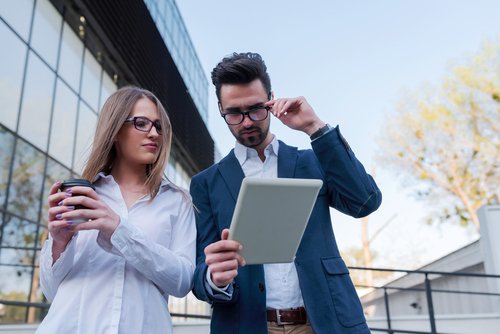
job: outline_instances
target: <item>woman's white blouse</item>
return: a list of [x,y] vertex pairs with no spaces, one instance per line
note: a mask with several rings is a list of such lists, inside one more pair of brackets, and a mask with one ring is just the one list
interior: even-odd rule
[[183,297],[191,290],[195,263],[196,232],[193,208],[189,196],[166,181],[162,183],[159,193],[151,203],[148,196],[143,197],[127,209],[118,185],[111,176],[101,174],[96,183],[96,190],[101,199],[120,216],[121,221],[111,238],[111,244],[100,238],[97,230],[81,231],[75,235],[57,261],[52,264],[52,240],[50,236],[43,246],[40,259],[40,282],[43,293],[52,303],[47,315],[39,327],[37,333],[107,334],[116,333],[172,333],[172,323],[168,308],[168,295]]

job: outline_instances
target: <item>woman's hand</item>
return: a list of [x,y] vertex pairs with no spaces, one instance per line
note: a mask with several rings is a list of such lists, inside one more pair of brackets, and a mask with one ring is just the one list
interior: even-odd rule
[[74,231],[96,229],[100,231],[102,236],[109,240],[120,222],[120,218],[105,202],[101,200],[96,192],[92,188],[88,187],[75,186],[67,190],[73,195],[67,197],[62,201],[62,205],[65,206],[74,207],[80,205],[85,207],[85,208],[68,211],[62,214],[62,218],[70,223],[77,218],[84,219],[86,222],[74,225]]
[[62,252],[64,251],[68,243],[72,238],[75,232],[74,230],[74,226],[64,220],[63,215],[74,210],[75,207],[60,205],[65,199],[71,196],[71,193],[65,192],[59,192],[59,188],[62,182],[55,182],[50,189],[48,199],[49,208],[48,213],[48,229],[53,241],[52,251],[53,257],[53,263],[57,260]]

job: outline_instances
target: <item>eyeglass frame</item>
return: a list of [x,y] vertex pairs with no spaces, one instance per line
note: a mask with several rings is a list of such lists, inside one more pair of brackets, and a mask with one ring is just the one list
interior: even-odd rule
[[[149,133],[153,127],[154,126],[157,133],[161,135],[162,131],[161,122],[158,120],[153,121],[148,118],[144,116],[137,116],[133,117],[130,117],[126,119],[125,119],[124,123],[133,122],[134,128],[139,131],[146,133]],[[139,129],[136,124],[136,119],[142,119],[148,121],[149,127],[149,128],[146,132],[146,130]]]
[[[225,122],[229,125],[238,125],[242,123],[246,117],[255,122],[263,121],[269,117],[269,112],[271,109],[271,107],[263,105],[259,106],[255,105],[248,108],[244,112],[242,111],[238,108],[233,108],[236,110],[224,113],[222,111],[222,106],[220,102],[219,103],[220,115],[224,118]],[[266,111],[266,115],[263,119],[257,120],[254,119],[250,116],[252,111],[258,110],[259,109],[265,109]],[[234,114],[232,115],[238,114],[242,116],[241,121],[237,123],[232,124],[230,123],[226,120],[226,116],[230,114]]]

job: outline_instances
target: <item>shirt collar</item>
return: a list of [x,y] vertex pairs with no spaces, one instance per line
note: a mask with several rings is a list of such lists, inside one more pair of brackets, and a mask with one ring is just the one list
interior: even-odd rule
[[[241,166],[249,159],[257,156],[257,152],[255,149],[247,147],[238,142],[235,143],[234,153]],[[273,153],[277,158],[279,150],[279,143],[275,135],[273,135],[273,138],[270,144],[267,145],[264,151],[266,158]]]
[[[102,182],[108,183],[108,184],[112,182],[115,183],[116,183],[113,176],[110,174],[106,174],[103,172],[99,172],[95,179],[93,183],[97,183],[102,179],[101,183]],[[162,179],[162,181],[160,185],[160,190],[165,187],[172,186],[172,185],[171,181],[164,179]]]

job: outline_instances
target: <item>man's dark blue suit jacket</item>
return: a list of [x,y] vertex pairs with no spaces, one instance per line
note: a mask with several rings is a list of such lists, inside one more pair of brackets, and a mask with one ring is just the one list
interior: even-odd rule
[[[356,218],[365,216],[376,210],[381,202],[381,194],[375,182],[356,158],[337,127],[312,142],[312,150],[300,150],[280,142],[278,156],[278,178],[303,178],[320,179],[324,181],[296,255],[295,263],[303,298],[309,319],[315,333],[364,334],[369,332],[361,305],[349,275],[349,271],[341,257],[335,240],[329,211],[331,207]],[[216,164],[192,178],[190,190],[196,210],[197,240],[197,266],[195,272],[193,293],[200,299],[211,303],[213,307],[211,326],[212,333],[267,333],[266,312],[266,292],[263,265],[250,265],[240,268],[233,284],[234,291],[231,300],[217,300],[207,293],[204,282],[207,268],[205,262],[204,247],[219,240],[222,230],[229,227],[244,174],[232,150],[226,157]]]

